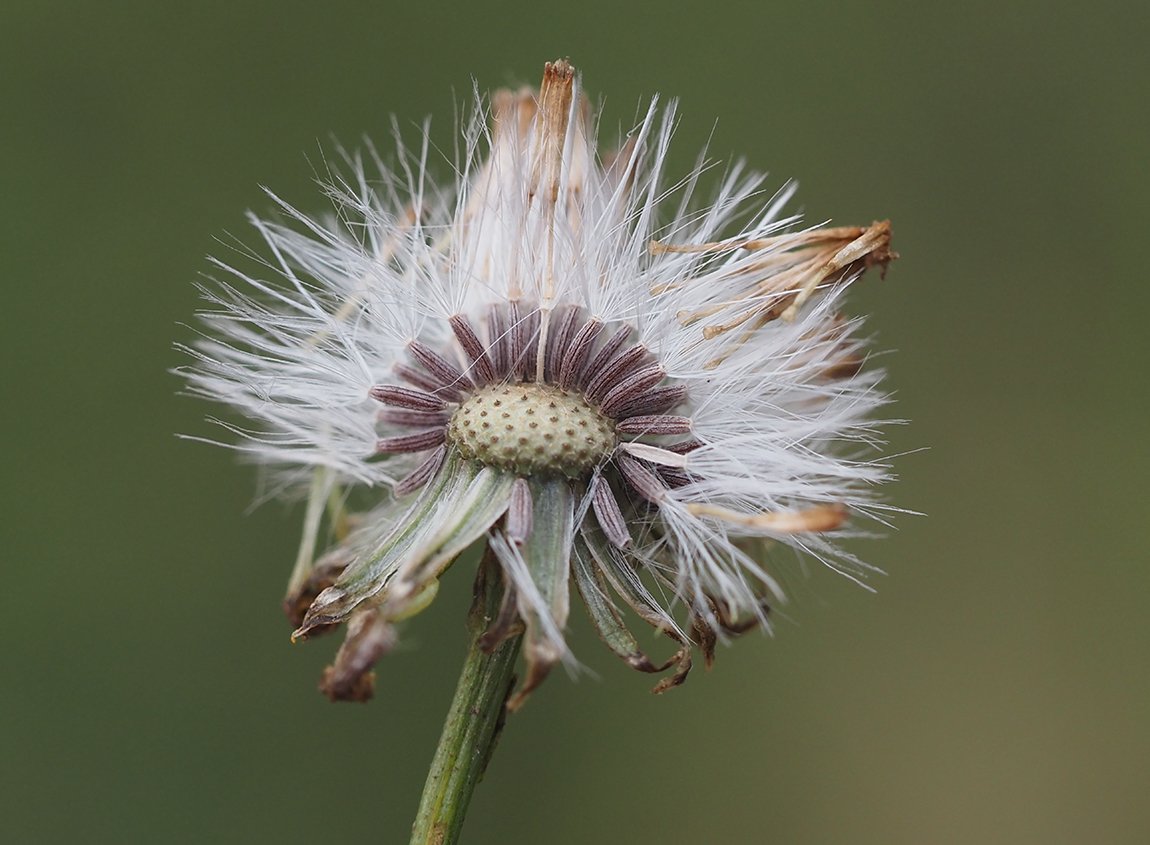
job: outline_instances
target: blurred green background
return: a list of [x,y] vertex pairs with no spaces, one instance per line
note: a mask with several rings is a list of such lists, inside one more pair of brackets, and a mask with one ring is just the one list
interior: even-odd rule
[[5,0],[0,11],[0,254],[3,260],[3,642],[0,646],[0,821],[6,842],[404,842],[462,654],[470,576],[456,571],[433,609],[407,626],[403,648],[380,665],[378,698],[367,706],[331,706],[313,688],[335,642],[290,646],[278,603],[297,541],[299,510],[274,503],[249,513],[256,478],[226,451],[176,440],[174,432],[206,433],[206,404],[176,397],[174,342],[198,305],[192,284],[228,232],[254,243],[241,215],[268,207],[260,184],[318,212],[312,167],[332,134],[353,145],[364,132],[386,145],[389,113],[406,123],[436,114],[435,139],[450,146],[455,105],[468,99],[472,76],[485,88],[537,80],[543,61],[569,54],[593,96],[605,96],[606,126],[630,125],[638,102],[657,91],[683,100],[674,163],[685,169],[710,135],[715,156],[744,154],[778,183],[794,175],[809,219],[863,222],[890,216],[901,261],[856,289],[855,307],[870,312],[907,425],[891,433],[901,458],[894,501],[929,515],[902,518],[889,538],[855,549],[887,570],[874,595],[814,566],[773,637],[747,636],[672,695],[649,697],[649,682],[614,661],[575,612],[575,651],[600,676],[572,682],[559,672],[511,722],[469,818],[466,842],[1139,843],[1150,841],[1150,625],[1146,544],[1147,286],[1148,14],[1146,3],[661,3],[499,4],[54,2]]

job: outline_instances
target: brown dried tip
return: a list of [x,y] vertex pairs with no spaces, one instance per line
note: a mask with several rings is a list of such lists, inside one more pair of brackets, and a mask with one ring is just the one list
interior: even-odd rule
[[562,58],[554,61],[545,63],[543,79],[540,86],[540,109],[546,111],[552,98],[556,98],[556,104],[563,103],[565,113],[571,102],[571,96],[576,70],[567,58]]
[[706,620],[702,615],[693,613],[691,620],[692,635],[703,654],[705,668],[710,670],[714,663],[718,635],[716,631]]
[[558,196],[563,151],[569,122],[574,89],[575,69],[565,58],[546,64],[540,88],[538,104],[539,119],[536,124],[536,149],[528,185],[529,195],[536,196],[543,192],[543,197],[553,204]]
[[869,230],[877,239],[875,246],[868,252],[866,267],[870,268],[877,264],[881,265],[880,276],[885,276],[886,269],[890,262],[899,258],[899,253],[891,249],[892,226],[891,221],[887,219],[882,221],[874,221]]
[[667,663],[667,668],[674,664],[676,668],[672,674],[661,679],[651,690],[652,694],[660,695],[683,684],[686,680],[693,665],[690,643],[683,642],[677,637],[671,637],[682,644],[678,650]]
[[[691,244],[674,244],[652,241],[649,246],[651,254],[714,254],[739,250],[764,253],[744,270],[749,284],[746,305],[721,322],[706,324],[701,331],[705,340],[712,340],[741,327],[742,335],[733,342],[737,346],[749,340],[757,329],[776,319],[792,322],[807,300],[822,286],[840,284],[875,266],[885,275],[886,267],[899,256],[891,247],[891,225],[889,220],[874,221],[869,227],[836,227],[748,240],[733,240]],[[705,308],[681,311],[678,316],[684,326],[719,315],[726,306],[713,305]],[[724,360],[729,351],[704,365],[712,370]]]
[[558,655],[548,652],[528,650],[526,650],[527,674],[521,685],[508,698],[505,706],[508,711],[513,713],[519,711],[537,688],[546,680],[552,668],[558,661]]
[[819,285],[833,278],[843,279],[876,266],[881,266],[880,278],[885,277],[886,269],[890,262],[899,256],[890,248],[892,232],[889,220],[875,221],[870,226],[860,230],[857,236],[838,251],[804,285],[795,298],[782,313],[783,319],[789,321],[794,319],[799,309]]
[[374,693],[374,664],[395,646],[396,638],[394,629],[377,609],[357,612],[349,621],[347,635],[332,665],[325,669],[319,688],[332,701],[346,701],[365,702],[371,699]]
[[332,703],[342,701],[361,703],[365,703],[374,698],[375,672],[371,671],[355,677],[349,683],[342,679],[334,666],[329,666],[325,668],[318,688]]
[[[342,548],[338,548],[321,557],[305,580],[297,587],[289,592],[283,602],[284,613],[295,629],[300,626],[308,610],[318,595],[336,582],[351,560],[350,552]],[[337,626],[320,626],[308,633],[312,636],[325,633]]]

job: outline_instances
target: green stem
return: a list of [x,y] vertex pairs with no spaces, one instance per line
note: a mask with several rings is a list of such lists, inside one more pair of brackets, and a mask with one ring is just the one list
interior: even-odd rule
[[458,841],[472,793],[482,776],[498,739],[505,715],[505,704],[515,680],[513,673],[521,643],[521,634],[507,639],[488,654],[480,648],[479,640],[498,611],[501,597],[499,568],[489,549],[481,564],[474,601],[469,618],[470,644],[456,690],[425,785],[417,817],[413,825],[411,845],[451,845]]

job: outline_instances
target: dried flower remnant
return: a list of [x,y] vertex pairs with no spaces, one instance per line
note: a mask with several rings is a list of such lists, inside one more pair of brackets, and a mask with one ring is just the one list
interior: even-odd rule
[[[447,184],[432,180],[429,145],[400,149],[397,169],[347,154],[352,177],[331,180],[339,223],[321,224],[280,201],[280,221],[251,220],[271,250],[272,281],[221,265],[233,280],[207,286],[209,335],[188,351],[197,359],[184,372],[193,393],[232,405],[255,427],[230,426],[242,452],[274,470],[284,486],[310,489],[302,551],[285,604],[299,640],[346,623],[348,638],[321,686],[333,700],[369,698],[372,666],[395,642],[395,626],[433,601],[440,577],[465,549],[485,542],[503,577],[503,601],[480,642],[486,650],[523,633],[527,671],[509,706],[518,707],[558,662],[572,660],[564,638],[572,591],[578,593],[605,645],[639,672],[666,673],[654,689],[660,693],[686,679],[696,646],[710,664],[717,641],[767,622],[768,607],[784,599],[774,573],[788,547],[857,578],[869,567],[838,547],[853,520],[872,518],[884,507],[874,493],[890,473],[877,454],[873,414],[885,402],[879,370],[867,367],[860,319],[841,312],[845,290],[869,268],[891,262],[890,226],[805,228],[783,212],[794,186],[765,196],[760,176],[733,165],[708,203],[697,202],[703,166],[672,183],[664,173],[675,110],[653,104],[616,152],[599,153],[590,109],[570,63],[548,63],[540,89],[495,93],[465,130],[462,156]],[[375,493],[377,504],[317,560],[315,547],[327,506],[360,489]],[[673,640],[672,654],[660,660],[647,655],[625,620],[629,613]]]

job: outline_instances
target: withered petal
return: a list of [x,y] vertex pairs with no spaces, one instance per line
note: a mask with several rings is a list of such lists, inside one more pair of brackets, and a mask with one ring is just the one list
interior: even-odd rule
[[356,611],[348,621],[346,637],[338,652],[332,665],[325,669],[319,688],[331,701],[350,701],[365,702],[374,695],[374,664],[394,647],[396,640],[395,630],[378,609]]

